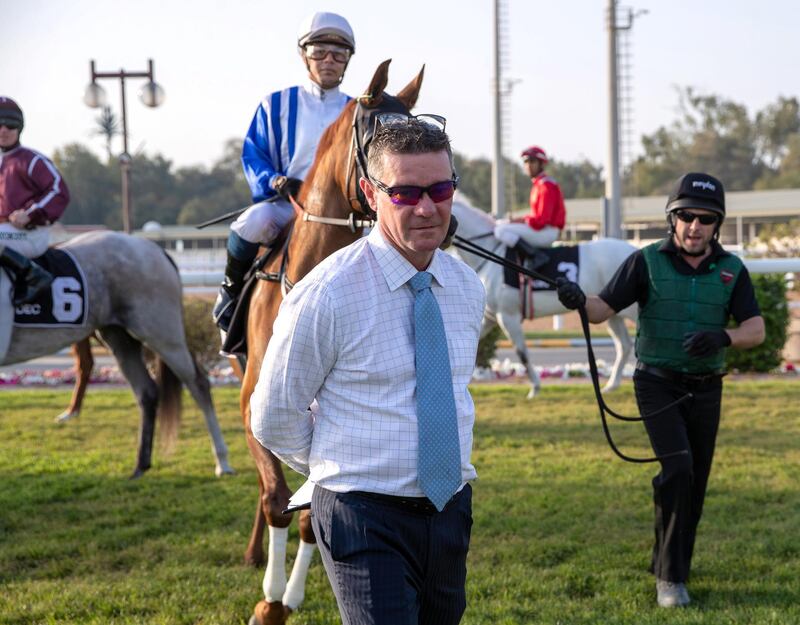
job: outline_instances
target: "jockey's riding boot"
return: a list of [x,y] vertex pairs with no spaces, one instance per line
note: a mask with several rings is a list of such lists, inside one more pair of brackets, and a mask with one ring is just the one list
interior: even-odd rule
[[13,302],[15,306],[33,301],[44,291],[49,288],[54,279],[52,275],[30,259],[7,247],[2,247],[0,251],[0,265],[10,270],[14,275],[14,293]]
[[535,271],[547,264],[549,257],[546,253],[539,248],[532,245],[520,237],[514,248],[524,259],[524,266],[531,271]]
[[228,331],[239,296],[243,288],[246,274],[252,264],[253,259],[241,260],[228,253],[224,279],[214,306],[212,314],[215,323],[222,331]]

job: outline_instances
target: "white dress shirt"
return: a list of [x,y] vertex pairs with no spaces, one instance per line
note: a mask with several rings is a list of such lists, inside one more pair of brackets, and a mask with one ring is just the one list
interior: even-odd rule
[[[417,497],[424,496],[417,483],[418,439],[415,388],[414,294],[407,282],[418,271],[385,240],[378,226],[367,236],[331,255],[294,286],[282,304],[251,401],[251,427],[255,438],[283,461],[324,488],[337,492],[358,491]],[[468,388],[474,367],[485,298],[484,287],[470,267],[437,249],[427,270],[433,275],[432,289],[441,311],[447,337],[457,412],[463,483],[477,477],[470,460],[475,409]]]

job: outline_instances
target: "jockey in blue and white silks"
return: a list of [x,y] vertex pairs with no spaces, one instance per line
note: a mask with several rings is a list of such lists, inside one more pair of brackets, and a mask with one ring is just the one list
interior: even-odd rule
[[324,131],[339,115],[350,98],[338,89],[351,56],[356,51],[353,31],[346,19],[334,13],[317,12],[304,21],[298,34],[298,50],[308,72],[308,83],[269,94],[259,103],[243,144],[242,163],[254,203],[232,224],[227,246],[228,256],[223,283],[213,311],[214,320],[222,330],[227,331],[238,296],[243,286],[245,274],[252,264],[260,245],[269,246],[295,214],[288,197],[296,195],[314,159],[318,143]]
[[[245,176],[249,184],[254,204],[278,195],[275,186],[281,176],[303,181],[313,161],[317,146],[323,132],[337,118],[350,98],[335,87],[326,90],[310,80],[305,85],[292,87],[268,95],[258,106],[243,145],[242,162]],[[266,204],[253,206],[240,216],[231,226],[232,231],[246,241],[268,245],[294,216],[293,208],[287,200],[281,198]]]

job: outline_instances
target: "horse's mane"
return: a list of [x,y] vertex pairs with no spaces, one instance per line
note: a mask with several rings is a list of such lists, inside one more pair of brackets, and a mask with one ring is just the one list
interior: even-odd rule
[[322,160],[321,155],[334,153],[331,149],[334,144],[338,130],[340,124],[344,118],[349,116],[345,116],[345,111],[351,110],[354,100],[350,100],[347,104],[338,118],[325,129],[318,143],[314,160],[306,176],[306,180],[312,180],[315,173]]
[[492,215],[472,205],[468,197],[462,193],[458,192],[453,204],[456,211],[458,220],[464,223],[465,228],[474,231],[493,231],[495,226],[495,221]]

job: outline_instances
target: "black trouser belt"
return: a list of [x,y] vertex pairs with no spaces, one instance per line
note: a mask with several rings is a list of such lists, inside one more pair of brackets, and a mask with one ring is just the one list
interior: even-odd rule
[[[432,514],[437,512],[435,505],[426,497],[411,497],[399,496],[361,491],[351,491],[351,494],[355,495],[419,513]],[[445,506],[449,505],[458,494],[458,492]]]
[[723,377],[726,373],[691,374],[679,372],[672,370],[653,366],[642,362],[637,362],[636,369],[657,377],[668,380],[675,383],[687,386],[697,386],[716,381]]

